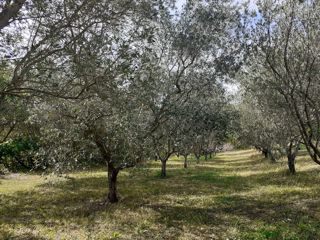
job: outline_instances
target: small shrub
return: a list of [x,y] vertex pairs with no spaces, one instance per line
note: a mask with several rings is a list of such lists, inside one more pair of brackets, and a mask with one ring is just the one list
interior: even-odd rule
[[38,145],[36,141],[32,139],[26,138],[18,138],[20,139],[11,140],[4,143],[0,144],[0,163],[7,169],[11,171],[15,171],[23,169],[27,169],[29,170],[35,168],[35,155],[37,148],[38,150]]

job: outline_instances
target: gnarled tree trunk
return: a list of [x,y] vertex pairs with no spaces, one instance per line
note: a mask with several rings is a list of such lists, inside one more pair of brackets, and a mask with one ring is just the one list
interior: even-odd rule
[[292,174],[294,174],[296,173],[295,164],[295,159],[300,146],[300,144],[298,143],[294,144],[294,142],[290,142],[290,143],[286,150],[287,153],[288,165],[289,172]]
[[120,170],[120,169],[115,167],[111,160],[111,155],[109,151],[106,148],[101,138],[97,135],[95,135],[95,142],[102,156],[103,157],[107,164],[108,170],[108,190],[109,190],[107,199],[110,203],[114,203],[118,202],[117,191],[117,176]]

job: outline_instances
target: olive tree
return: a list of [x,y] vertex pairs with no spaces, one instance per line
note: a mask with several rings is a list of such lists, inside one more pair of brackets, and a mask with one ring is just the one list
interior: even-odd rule
[[252,45],[256,55],[250,59],[255,65],[255,71],[250,74],[255,75],[255,83],[263,89],[276,92],[281,95],[284,103],[284,113],[288,113],[298,127],[301,136],[309,154],[314,162],[320,164],[319,158],[320,156],[319,146],[320,136],[319,127],[320,121],[319,102],[319,46],[318,42],[320,17],[319,12],[320,6],[318,1],[279,1],[275,3],[271,1],[259,1],[260,17],[252,30]]
[[87,32],[84,41],[73,53],[73,61],[64,62],[65,70],[68,74],[59,71],[55,72],[55,77],[60,80],[61,84],[68,84],[69,76],[73,76],[79,81],[94,83],[83,91],[81,98],[58,98],[54,96],[42,95],[35,99],[30,111],[32,115],[30,121],[42,126],[40,132],[42,147],[42,156],[51,163],[62,170],[67,166],[75,164],[78,159],[90,159],[93,155],[97,155],[104,160],[108,167],[109,192],[108,197],[109,202],[118,202],[116,187],[117,176],[120,170],[134,165],[148,154],[147,132],[151,127],[151,118],[148,103],[151,93],[148,89],[148,84],[151,84],[148,77],[149,63],[153,62],[149,36],[152,32],[149,21],[149,17],[144,15],[144,5],[139,8],[134,5],[127,11],[127,4],[124,9],[126,13],[111,26],[107,18],[102,20]]
[[[155,48],[158,55],[160,70],[157,75],[152,77],[158,78],[154,103],[151,107],[154,118],[155,127],[153,132],[155,145],[162,145],[154,147],[163,153],[162,169],[165,169],[165,165],[171,154],[177,151],[182,151],[181,141],[181,133],[188,134],[186,130],[190,128],[190,123],[183,118],[194,118],[194,112],[198,112],[197,108],[202,109],[201,104],[194,105],[188,109],[184,107],[193,99],[204,97],[203,103],[209,99],[209,94],[214,95],[217,88],[215,83],[224,81],[232,71],[236,70],[240,64],[238,60],[239,46],[235,41],[239,20],[239,16],[237,11],[229,1],[218,1],[214,3],[205,3],[201,1],[188,1],[182,10],[180,18],[176,21],[168,20],[168,14],[163,13],[163,19],[160,21],[161,27],[157,33],[157,37],[155,43]],[[183,147],[186,157],[188,151]],[[176,119],[180,119],[180,126]],[[164,170],[161,175],[165,175]],[[191,110],[191,113],[185,113]],[[201,139],[206,138],[203,135]],[[216,95],[217,99],[220,95]]]
[[285,104],[281,96],[275,92],[261,91],[257,85],[247,76],[242,83],[245,89],[243,98],[240,106],[241,120],[241,130],[240,139],[244,144],[253,146],[264,154],[265,158],[268,158],[273,161],[282,156],[285,155],[287,156],[289,171],[294,174],[295,172],[295,158],[300,145],[301,137],[298,127],[291,117],[289,113],[286,113],[283,104]]
[[[213,79],[223,81],[227,72],[237,68],[237,44],[233,45],[238,18],[237,13],[229,2],[221,1],[208,4],[201,1],[188,1],[179,20],[173,18],[168,9],[170,4],[165,1],[153,2],[143,1],[60,1],[33,1],[34,7],[27,14],[36,16],[34,21],[27,22],[26,32],[32,33],[26,47],[16,47],[18,51],[10,60],[11,74],[1,90],[2,96],[32,96],[33,100],[29,106],[29,122],[39,126],[39,137],[41,146],[39,155],[56,167],[63,170],[68,166],[74,164],[80,159],[90,159],[98,154],[107,164],[109,187],[108,200],[113,203],[118,201],[116,188],[117,176],[122,169],[133,166],[138,162],[147,159],[154,150],[154,138],[157,143],[157,149],[170,142],[172,137],[175,142],[179,132],[170,125],[178,126],[178,109],[193,96],[200,96],[203,90],[210,87],[210,80],[205,84],[197,84],[198,79],[203,79],[203,73],[210,73]],[[22,46],[26,41],[19,40],[11,45]],[[170,152],[173,145],[167,145]]]
[[[17,0],[7,0],[0,4],[0,103],[1,131],[2,139],[15,138],[19,130],[17,126],[28,118],[27,114],[21,115],[20,107],[21,103],[25,104],[35,98],[83,99],[90,97],[87,91],[98,82],[87,69],[89,64],[92,68],[96,63],[94,58],[88,50],[88,46],[94,37],[98,42],[99,31],[108,31],[118,25],[120,20],[137,9],[139,4],[144,5],[143,1],[77,1],[71,0],[65,1],[59,0],[49,1],[29,0],[25,1]],[[140,9],[149,9],[147,4]],[[118,47],[113,44],[113,48]]]

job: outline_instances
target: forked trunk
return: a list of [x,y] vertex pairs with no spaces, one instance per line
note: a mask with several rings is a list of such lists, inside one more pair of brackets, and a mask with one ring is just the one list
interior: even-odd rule
[[115,168],[110,164],[108,166],[108,182],[109,186],[108,199],[110,203],[114,203],[118,202],[117,192],[117,188],[116,183],[117,185],[117,176],[119,172],[119,170]]
[[106,162],[107,163],[108,171],[108,190],[109,188],[108,196],[107,198],[110,203],[114,203],[118,202],[117,191],[116,185],[117,183],[117,176],[119,172],[119,169],[114,167],[114,166],[111,160],[111,156],[110,152],[107,151],[103,141],[99,136],[100,135],[95,135],[95,142],[102,156]]
[[295,142],[290,142],[290,143],[286,151],[287,151],[288,167],[289,171],[291,174],[295,174],[296,173],[295,164],[295,159],[297,154],[300,147],[300,146],[299,142],[295,144],[293,143]]

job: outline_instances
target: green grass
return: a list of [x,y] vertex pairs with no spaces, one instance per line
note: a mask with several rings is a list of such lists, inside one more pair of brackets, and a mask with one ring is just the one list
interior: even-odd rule
[[183,169],[183,159],[175,157],[168,162],[168,178],[164,179],[159,178],[160,162],[150,162],[147,167],[140,167],[125,171],[120,174],[118,188],[121,199],[119,203],[114,205],[103,205],[107,192],[106,169],[74,173],[66,177],[14,174],[0,180],[0,239],[230,239],[270,239],[281,240],[320,239],[320,168],[301,153],[297,160],[297,175],[291,176],[287,173],[285,159],[275,164],[269,163],[253,150],[243,150],[218,154],[214,159],[206,161],[202,160],[198,166],[193,159],[188,169]]

